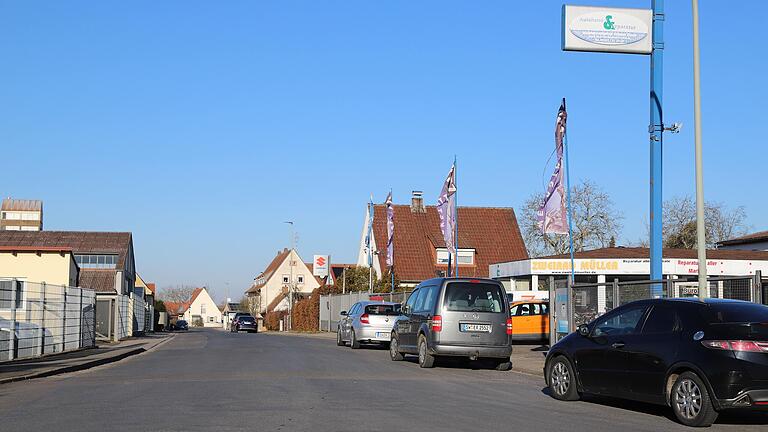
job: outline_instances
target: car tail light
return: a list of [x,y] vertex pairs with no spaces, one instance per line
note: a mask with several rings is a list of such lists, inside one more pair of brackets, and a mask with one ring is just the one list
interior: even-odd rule
[[360,322],[363,324],[370,324],[369,317],[370,316],[366,313],[360,316]]
[[704,346],[711,349],[728,350],[742,352],[768,352],[768,343],[745,340],[706,340],[708,341],[701,341]]
[[432,318],[431,323],[431,330],[434,332],[440,332],[442,329],[442,318],[440,315],[436,315]]
[[506,322],[506,334],[508,335],[512,335],[513,333],[513,322],[511,318],[508,318]]

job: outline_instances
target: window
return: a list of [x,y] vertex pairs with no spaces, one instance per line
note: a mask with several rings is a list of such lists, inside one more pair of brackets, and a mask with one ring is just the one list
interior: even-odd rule
[[414,312],[423,313],[427,313],[432,311],[435,301],[437,295],[439,291],[439,286],[430,286],[428,287],[424,287],[420,290],[424,293],[417,300],[416,305],[414,308]]
[[289,284],[290,282],[290,276],[288,275],[283,275],[282,278],[282,283],[285,284]]
[[206,306],[205,304],[201,304],[200,311],[201,309],[201,315],[205,315],[206,313]]
[[[474,259],[475,249],[460,249],[457,252],[458,258],[457,262],[461,265],[474,265]],[[437,264],[442,265],[447,265],[449,260],[449,251],[445,248],[437,248],[436,252],[437,258]]]
[[606,317],[600,319],[595,326],[592,334],[594,337],[603,336],[625,335],[634,333],[640,320],[646,311],[646,306],[639,306],[613,314],[610,314]]
[[21,218],[23,220],[31,220],[36,221],[34,220],[39,220],[39,214],[35,212],[24,212],[26,213],[22,213]]
[[22,231],[38,231],[38,227],[36,226],[21,226],[20,229]]
[[672,308],[656,305],[653,309],[646,320],[642,330],[643,335],[644,334],[672,333],[676,330],[678,321],[676,312]]
[[416,290],[412,292],[408,299],[406,303],[406,305],[409,309],[409,313],[412,312],[418,296],[421,290],[417,288]]
[[10,220],[20,220],[22,215],[18,212],[4,212],[3,215],[3,219]]
[[215,317],[211,316],[210,315],[209,319],[208,319],[210,323],[216,322],[215,321]]
[[15,299],[15,305],[13,308],[18,309],[25,309],[25,301],[26,293],[24,287],[24,281],[16,280],[17,281],[9,280],[0,280],[0,309],[10,310],[12,307],[12,299]]
[[20,229],[20,227],[18,226],[6,226],[5,225],[4,230],[10,231],[11,230],[19,231]]
[[118,255],[114,254],[76,254],[75,259],[80,268],[101,269],[114,269],[117,267],[118,259]]
[[395,305],[387,304],[374,304],[365,306],[365,313],[372,315],[398,315],[398,311],[396,310]]
[[483,312],[504,312],[504,304],[502,290],[498,285],[489,283],[454,282],[447,285],[445,297],[445,303],[450,311]]
[[303,275],[299,275],[298,277],[297,275],[297,283],[299,284],[303,284],[304,282],[304,277]]

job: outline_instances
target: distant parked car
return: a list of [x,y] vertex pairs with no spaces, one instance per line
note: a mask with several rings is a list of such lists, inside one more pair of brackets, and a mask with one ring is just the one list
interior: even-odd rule
[[230,331],[233,332],[245,331],[252,332],[258,332],[257,324],[255,318],[251,314],[247,313],[237,313],[234,318],[230,325]]
[[500,282],[488,279],[452,278],[437,278],[425,281],[418,285],[403,307],[402,314],[398,316],[392,332],[390,354],[392,361],[403,360],[405,354],[418,354],[420,367],[428,368],[433,366],[436,358],[443,356],[464,357],[474,360],[487,359],[494,361],[498,370],[511,370],[510,356],[512,349],[510,341],[511,323],[505,291]]
[[719,411],[735,408],[768,409],[768,306],[733,300],[655,299],[633,302],[617,308],[589,323],[579,326],[577,330],[551,347],[545,363],[545,379],[553,397],[562,400],[577,400],[585,392],[670,406],[679,421],[687,426],[709,426],[716,420]]
[[359,348],[362,343],[389,344],[393,325],[398,314],[397,304],[389,302],[373,301],[361,301],[353,305],[350,310],[341,312],[341,319],[337,328],[337,345],[342,346],[348,344],[353,349]]
[[178,320],[175,325],[175,330],[183,331],[187,331],[188,329],[188,322],[185,320]]
[[514,341],[543,341],[549,339],[550,324],[549,319],[549,304],[548,300],[528,300],[514,302],[510,304],[510,315],[512,322],[512,330],[511,339]]

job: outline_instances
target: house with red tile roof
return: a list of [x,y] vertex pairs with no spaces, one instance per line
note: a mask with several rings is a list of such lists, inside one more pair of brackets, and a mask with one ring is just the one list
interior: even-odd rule
[[182,302],[163,301],[169,316],[169,322],[183,319],[187,321],[190,326],[222,327],[222,312],[212,298],[205,287],[200,288],[195,288],[189,300]]
[[760,231],[722,241],[718,243],[718,249],[756,250],[763,251],[768,251],[768,231]]
[[[479,277],[489,277],[488,266],[496,262],[527,259],[528,255],[516,218],[514,209],[502,207],[458,207],[458,276]],[[439,215],[436,206],[425,206],[420,191],[414,191],[410,205],[394,205],[394,271],[403,285],[414,285],[426,279],[446,275],[448,268],[448,254],[440,227]],[[374,252],[373,267],[379,279],[386,269],[387,222],[385,204],[373,205],[373,224],[371,244]],[[368,254],[365,242],[370,214],[366,211],[361,238],[357,265],[368,267]]]
[[304,297],[309,295],[323,283],[313,275],[312,268],[303,261],[296,250],[285,248],[277,254],[264,271],[254,278],[254,282],[245,294],[256,299],[258,305],[258,312],[262,314],[273,311],[283,311],[289,309],[289,299],[287,294],[292,288],[297,297]]

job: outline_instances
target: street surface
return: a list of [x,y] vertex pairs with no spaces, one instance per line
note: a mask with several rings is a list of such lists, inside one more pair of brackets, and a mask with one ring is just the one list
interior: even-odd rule
[[[335,346],[335,341],[317,337],[270,334],[237,334],[211,329],[193,329],[151,351],[113,364],[81,372],[0,386],[0,431],[21,431],[395,431],[617,431],[693,430],[672,422],[670,411],[662,407],[603,399],[571,403],[559,402],[544,394],[542,378],[518,373],[469,368],[465,364],[455,363],[429,370],[420,369],[414,361],[390,362],[387,351],[380,349],[353,350]],[[768,416],[741,413],[722,417],[710,430],[767,431]]]

